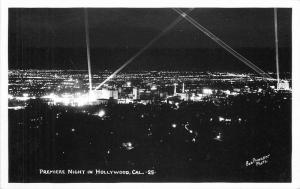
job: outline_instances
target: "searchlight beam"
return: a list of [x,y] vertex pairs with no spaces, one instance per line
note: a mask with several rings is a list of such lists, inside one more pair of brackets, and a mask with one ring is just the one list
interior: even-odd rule
[[92,79],[91,68],[90,53],[90,44],[89,37],[88,22],[88,13],[86,8],[84,9],[85,17],[85,25],[86,41],[87,57],[88,68],[89,82],[89,90],[91,93],[92,89]]
[[160,33],[156,36],[148,43],[133,56],[129,59],[120,67],[108,77],[101,83],[95,88],[95,90],[99,89],[101,87],[107,82],[111,79],[122,70],[129,64],[145,51],[148,48],[159,39],[164,35],[177,24],[181,21],[183,17],[187,16],[187,14],[191,12],[194,9],[189,9],[186,13],[184,12],[178,17],[170,24]]
[[207,29],[200,24],[188,15],[182,15],[184,14],[180,9],[174,8],[173,10],[179,14],[189,22],[206,35],[219,45],[245,64],[263,77],[266,78],[273,79],[271,76],[259,68],[250,61],[233,49],[223,41],[216,36]]

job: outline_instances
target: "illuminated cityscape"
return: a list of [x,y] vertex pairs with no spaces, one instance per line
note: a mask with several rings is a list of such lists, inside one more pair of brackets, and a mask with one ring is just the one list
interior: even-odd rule
[[[102,88],[89,92],[88,85],[88,81],[86,71],[50,70],[13,70],[9,72],[10,83],[9,81],[9,98],[13,105],[8,108],[14,108],[13,101],[15,106],[19,103],[26,107],[26,100],[40,98],[53,105],[80,106],[106,104],[111,100],[117,104],[127,104],[131,103],[138,104],[160,104],[165,103],[172,104],[176,101],[180,102],[184,101],[193,102],[210,101],[214,99],[225,99],[231,96],[247,94],[255,94],[276,93],[281,90],[276,88],[276,80],[269,80],[250,74],[222,73],[187,72],[150,71],[152,72],[124,73],[119,75],[112,81],[103,86]],[[103,80],[111,74],[107,71],[93,76],[95,84]],[[288,85],[291,81],[286,80],[288,87],[281,89],[287,91],[291,90]]]
[[[58,159],[55,165],[50,165],[58,168],[64,164],[73,167],[78,160],[74,159],[74,154],[80,155],[84,149],[96,150],[92,156],[104,159],[97,163],[93,160],[84,164],[93,164],[117,168],[116,162],[123,162],[122,168],[137,168],[146,167],[157,171],[161,169],[166,173],[159,175],[171,174],[160,167],[157,161],[166,164],[166,160],[159,158],[164,154],[161,150],[167,150],[178,161],[183,161],[189,165],[194,165],[200,157],[193,151],[188,151],[184,148],[201,149],[206,154],[205,161],[217,163],[219,155],[213,153],[212,149],[219,148],[218,153],[223,153],[222,156],[231,156],[233,145],[250,145],[245,152],[240,149],[239,156],[246,156],[258,149],[254,142],[267,139],[273,141],[271,145],[283,145],[277,137],[270,139],[267,131],[281,129],[281,127],[273,125],[275,120],[276,124],[282,124],[291,118],[279,116],[280,113],[290,111],[291,95],[291,90],[276,90],[276,80],[269,81],[251,74],[159,71],[133,73],[122,73],[93,94],[94,100],[89,100],[87,71],[37,70],[10,70],[9,75],[9,103],[10,115],[18,114],[22,112],[33,111],[23,119],[9,120],[13,124],[17,124],[15,129],[29,127],[23,134],[48,138],[45,145],[54,147],[53,152]],[[265,128],[256,128],[262,130],[261,137],[250,138],[251,126],[263,124]],[[95,85],[111,73],[105,72],[93,75]],[[30,145],[33,151],[37,150],[42,138]],[[270,148],[262,144],[259,152]],[[248,174],[246,168],[241,167],[242,174]],[[144,158],[148,158],[147,165],[140,161]],[[82,119],[83,124],[76,124],[77,119]],[[89,158],[88,152],[83,158]],[[281,133],[288,135],[287,130]],[[172,158],[165,154],[164,158]],[[37,113],[33,110],[43,110]],[[94,124],[100,125],[95,129]],[[121,159],[117,157],[127,155]],[[261,114],[259,119],[255,116]],[[214,179],[219,178],[218,173]],[[100,142],[105,138],[106,142]],[[79,145],[82,149],[78,150]]]
[[[22,9],[16,8],[10,10],[10,22],[8,87],[9,135],[9,182],[291,182],[291,112],[293,83],[291,73],[291,53],[289,24],[291,9],[278,9],[279,16],[277,21],[277,8],[259,9],[117,9]],[[227,19],[217,17],[212,21],[202,22],[206,25],[212,24],[216,28],[207,28],[202,25],[198,16],[215,16],[217,11]],[[252,26],[241,26],[245,18],[251,23],[261,24],[258,31]],[[249,39],[248,44],[243,44],[237,37]],[[72,60],[76,60],[77,69],[68,69],[75,64]],[[276,23],[286,24],[278,29]],[[203,39],[196,34],[203,34],[207,38]],[[274,26],[277,33],[273,36]],[[269,35],[261,37],[264,32]],[[82,174],[87,170],[90,174]]]

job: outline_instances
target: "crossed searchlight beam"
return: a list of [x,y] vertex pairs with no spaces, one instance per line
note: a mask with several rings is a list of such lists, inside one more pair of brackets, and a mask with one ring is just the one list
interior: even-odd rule
[[[189,9],[185,12],[177,8],[172,9],[180,15],[164,29],[156,36],[141,49],[129,59],[121,66],[102,82],[93,90],[96,90],[100,88],[106,83],[113,78],[128,65],[132,62],[139,56],[147,49],[164,35],[168,32],[183,19],[187,20],[190,23],[199,30],[219,45],[231,54],[253,70],[264,78],[273,79],[272,77],[261,69],[256,66],[256,65],[236,51],[223,41],[203,26],[200,24],[190,16],[188,15],[193,9],[194,8]],[[90,60],[89,62],[88,60],[89,68],[90,70]],[[87,47],[88,51],[89,51],[89,47]],[[88,56],[89,56],[89,52],[88,52]],[[89,61],[89,57],[88,58]]]
[[[158,40],[169,31],[183,19],[183,17],[181,16],[179,16],[171,23],[160,33],[156,36],[141,49],[133,56],[129,59],[120,67],[108,77],[101,83],[95,88],[95,90],[99,89],[101,87],[107,82],[114,77],[128,65],[139,56],[148,48],[154,43]],[[190,9],[184,13],[182,13],[186,15],[189,13],[194,9]]]

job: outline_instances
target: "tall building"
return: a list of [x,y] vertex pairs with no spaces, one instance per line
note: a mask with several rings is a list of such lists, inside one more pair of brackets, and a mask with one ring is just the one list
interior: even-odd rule
[[177,84],[175,82],[174,87],[174,96],[176,96],[180,97],[180,99],[185,101],[190,100],[190,97],[188,93],[185,93],[185,85],[183,82],[182,87],[182,92],[181,93],[177,93],[176,88]]
[[175,97],[177,93],[176,89],[178,84],[176,83],[174,83],[174,95]]
[[133,91],[133,100],[135,100],[140,99],[139,92],[138,88],[136,87],[134,87],[132,93]]

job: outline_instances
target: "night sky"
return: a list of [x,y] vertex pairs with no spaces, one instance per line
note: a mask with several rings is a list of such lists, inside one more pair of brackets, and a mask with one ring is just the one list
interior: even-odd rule
[[[78,8],[14,8],[9,10],[9,69],[87,69],[84,18],[84,9]],[[173,9],[138,9],[124,8],[120,9],[114,8],[88,8],[91,55],[92,67],[93,71],[100,70],[115,70],[179,16]],[[136,59],[125,69],[130,70],[186,70],[209,71],[229,71],[252,72],[249,68],[223,49],[184,19]],[[265,71],[275,71],[274,17],[272,8],[238,8],[234,9],[214,8],[196,8],[189,15],[217,36]],[[278,9],[278,19],[280,71],[291,71],[291,9]]]

